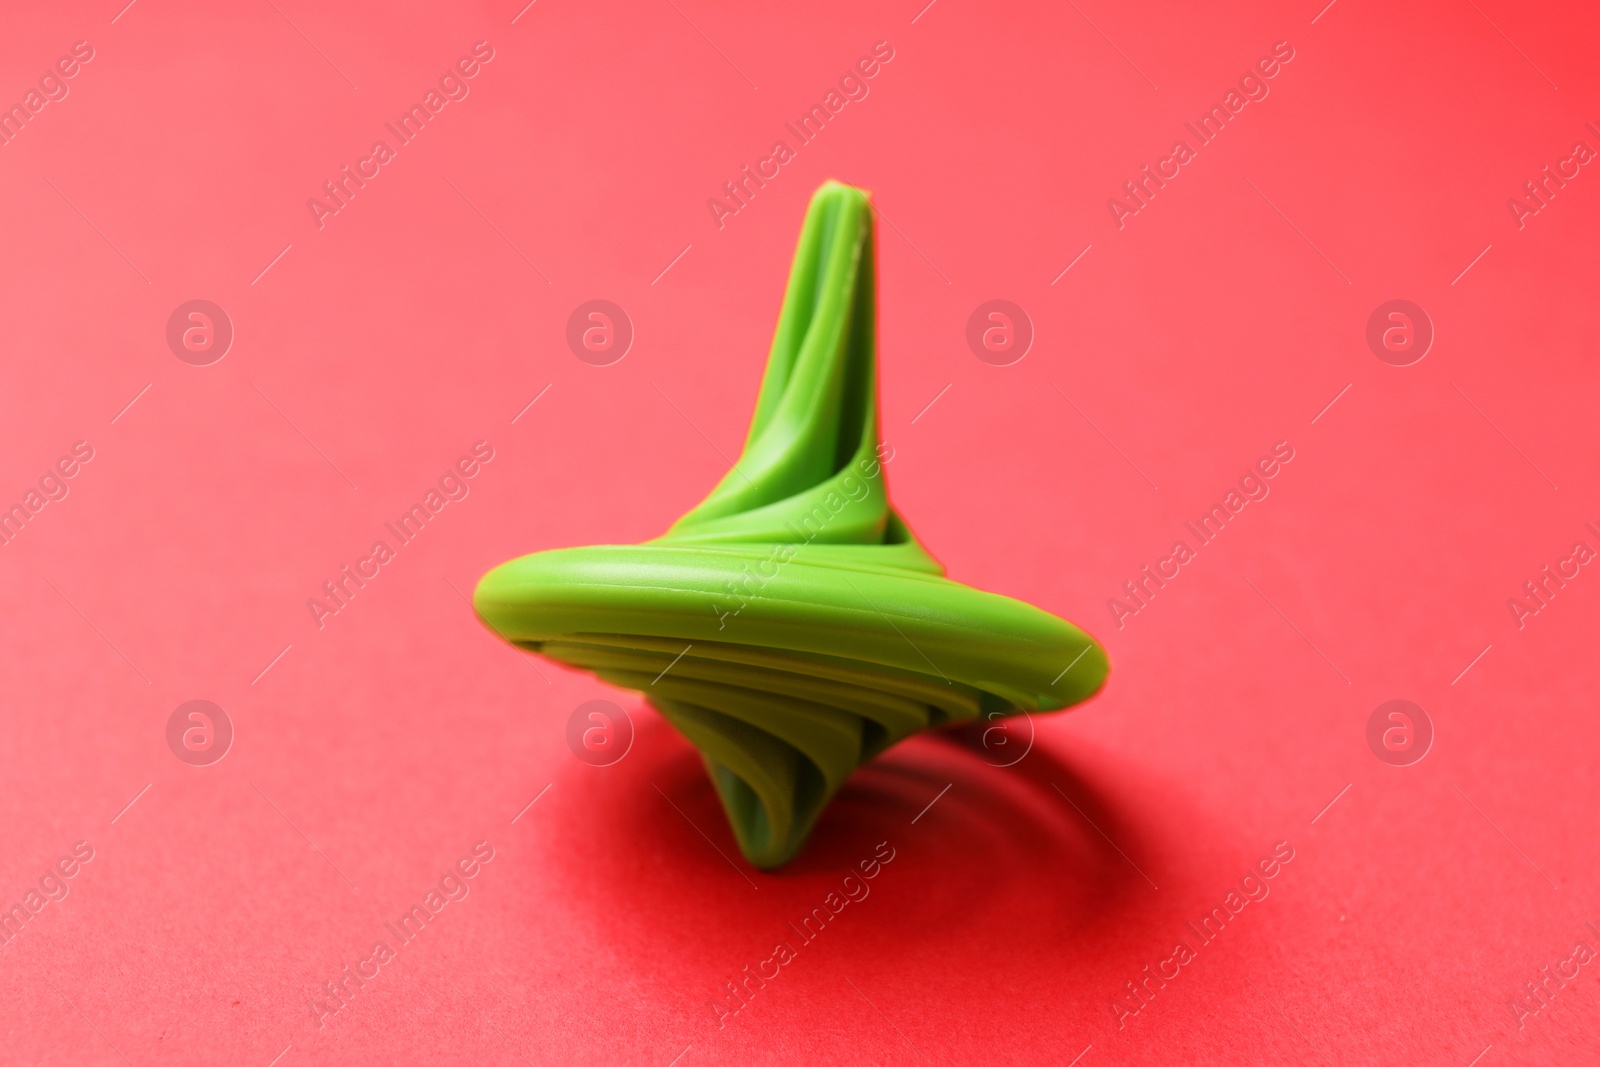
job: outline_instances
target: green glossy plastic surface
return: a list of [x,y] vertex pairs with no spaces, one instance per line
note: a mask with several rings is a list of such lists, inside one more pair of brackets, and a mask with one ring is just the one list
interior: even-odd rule
[[701,752],[745,858],[760,868],[778,867],[797,853],[826,804],[856,767],[919,730],[978,718],[1061,709],[1095,694],[1109,671],[1102,646],[1068,622],[1031,605],[950,581],[888,501],[879,449],[876,355],[874,219],[866,192],[830,181],[815,194],[804,223],[763,382],[742,457],[703,502],[650,543],[551,550],[518,558],[489,571],[476,588],[473,605],[486,623],[514,644],[643,694]]

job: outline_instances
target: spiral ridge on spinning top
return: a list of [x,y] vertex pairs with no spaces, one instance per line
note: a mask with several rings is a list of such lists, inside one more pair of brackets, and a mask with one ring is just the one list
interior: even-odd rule
[[742,853],[756,867],[777,868],[796,854],[829,801],[854,769],[915,732],[970,720],[1063,709],[1095,694],[1110,669],[1102,646],[1073,625],[1032,605],[950,581],[889,502],[884,482],[878,425],[874,217],[866,192],[830,180],[815,193],[804,222],[743,456],[710,494],[659,538],[637,545],[604,545],[537,552],[495,567],[478,583],[473,603],[482,620],[513,644],[642,694],[702,753]]

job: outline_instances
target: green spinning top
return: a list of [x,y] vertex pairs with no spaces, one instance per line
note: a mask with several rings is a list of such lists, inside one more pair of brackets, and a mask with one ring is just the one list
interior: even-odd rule
[[883,475],[877,403],[874,227],[867,193],[830,181],[817,190],[807,213],[743,456],[704,501],[653,542],[540,551],[495,567],[477,585],[473,606],[486,623],[514,644],[643,694],[702,753],[744,856],[757,867],[776,868],[795,856],[825,806],[856,767],[918,731],[974,719],[1061,709],[1094,695],[1109,672],[1103,648],[1078,628],[1036,607],[950,581],[888,501]]

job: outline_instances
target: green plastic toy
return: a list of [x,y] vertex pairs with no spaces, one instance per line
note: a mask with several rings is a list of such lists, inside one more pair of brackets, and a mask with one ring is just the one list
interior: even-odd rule
[[653,542],[540,551],[495,567],[477,585],[473,606],[487,625],[518,646],[642,694],[702,753],[743,855],[756,867],[776,868],[796,855],[826,805],[856,767],[918,731],[976,719],[1063,709],[1096,693],[1109,665],[1102,647],[1072,624],[1028,604],[950,581],[890,504],[884,484],[877,401],[874,224],[867,193],[829,181],[812,197],[742,458],[703,501]]

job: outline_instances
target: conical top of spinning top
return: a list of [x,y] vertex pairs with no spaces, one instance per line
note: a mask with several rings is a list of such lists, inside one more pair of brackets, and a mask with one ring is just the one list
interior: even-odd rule
[[495,567],[478,583],[473,606],[489,625],[513,643],[643,694],[702,754],[745,858],[758,867],[778,867],[797,853],[822,810],[854,768],[917,731],[979,717],[1062,709],[1096,693],[1109,671],[1104,649],[1073,625],[1028,604],[949,581],[888,501],[879,453],[873,214],[865,192],[830,181],[815,193],[804,223],[743,456],[704,501],[652,542],[542,551]]

